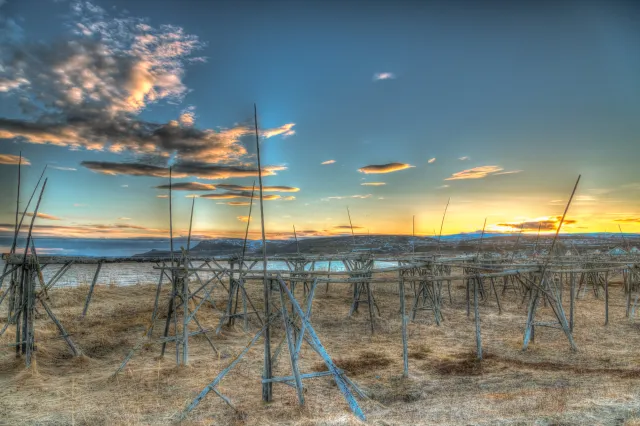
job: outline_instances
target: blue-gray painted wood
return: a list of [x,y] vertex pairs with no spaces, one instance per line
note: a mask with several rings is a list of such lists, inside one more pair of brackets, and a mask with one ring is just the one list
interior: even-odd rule
[[307,333],[309,337],[316,347],[316,350],[323,359],[328,369],[333,373],[335,382],[342,393],[352,412],[359,418],[364,421],[365,420],[365,416],[347,385],[340,372],[323,346],[314,329],[307,319],[305,318],[304,313],[280,276],[278,275],[277,279],[283,291],[287,294],[294,309],[303,323],[306,323]]

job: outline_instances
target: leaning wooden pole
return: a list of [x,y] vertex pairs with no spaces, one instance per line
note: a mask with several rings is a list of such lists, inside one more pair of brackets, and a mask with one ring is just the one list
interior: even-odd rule
[[170,251],[171,263],[172,269],[174,266],[174,247],[173,243],[172,218],[172,167],[169,167],[169,221],[170,243]]
[[300,255],[300,251],[299,244],[297,237],[296,228],[295,230],[295,226],[293,223],[293,231],[296,244],[297,254]]
[[440,253],[440,242],[442,234],[444,222],[445,222],[446,215],[450,201],[450,198],[449,198],[445,207],[441,223],[440,231],[438,237],[437,243],[438,253]]
[[20,154],[18,166],[17,187],[16,203],[15,220],[15,235],[19,234],[18,233],[19,216],[20,202],[21,175],[21,171],[22,157],[21,151],[20,150]]
[[272,402],[272,382],[264,382],[272,378],[270,338],[270,283],[267,277],[267,257],[266,242],[264,220],[263,187],[260,156],[260,145],[257,114],[257,107],[254,103],[254,117],[257,161],[258,165],[259,194],[260,198],[261,222],[262,249],[263,257],[263,284],[264,306],[265,323],[266,325],[264,333],[264,365],[263,378],[262,397],[264,402]]
[[[45,165],[37,183],[33,190],[31,195],[25,207],[24,208],[16,229],[14,231],[14,236],[11,247],[9,252],[12,254],[15,254],[17,243],[17,239],[25,217],[32,200],[35,195],[46,170],[47,166]],[[0,288],[2,287],[4,276],[8,268],[8,263],[6,263],[2,274],[2,278],[0,278]]]
[[347,209],[350,226],[352,236],[353,246],[353,250],[355,247],[356,243],[354,231],[351,218],[350,213],[348,206],[347,205]]
[[[553,253],[559,234],[561,228],[563,224],[581,178],[581,175],[579,175],[571,194],[555,233],[549,252],[541,270],[540,281],[539,287],[544,289],[543,285],[546,279],[545,275]],[[526,350],[529,342],[532,338],[535,322],[535,314],[539,290],[532,288],[532,298],[530,303],[527,321],[523,341],[523,350]],[[569,323],[566,318],[560,301],[556,312],[560,325],[569,341],[572,350],[577,352],[577,347],[574,342]],[[556,298],[554,291],[554,300]]]

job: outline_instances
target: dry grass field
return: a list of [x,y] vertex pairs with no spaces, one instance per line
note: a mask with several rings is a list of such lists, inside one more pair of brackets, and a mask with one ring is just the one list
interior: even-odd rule
[[[604,301],[589,293],[577,302],[575,337],[580,352],[571,353],[565,337],[559,330],[537,327],[536,340],[525,353],[520,350],[526,309],[515,294],[507,293],[503,299],[503,313],[499,315],[493,297],[480,307],[485,359],[481,364],[475,361],[474,321],[466,316],[463,284],[453,283],[453,304],[443,304],[444,324],[436,327],[429,312],[423,310],[409,327],[410,378],[402,379],[402,347],[397,285],[390,278],[390,285],[376,284],[375,293],[382,314],[375,320],[376,332],[372,337],[364,309],[352,318],[348,318],[351,291],[346,285],[333,284],[329,292],[320,284],[313,305],[313,323],[320,338],[334,360],[370,397],[360,402],[370,425],[449,424],[564,424],[640,425],[640,320],[630,321],[624,316],[624,297],[619,283],[611,286],[610,325],[604,326]],[[190,366],[175,367],[175,345],[169,344],[166,357],[159,359],[160,348],[157,344],[142,348],[117,378],[109,378],[140,338],[150,319],[155,289],[152,284],[127,287],[97,286],[87,318],[79,318],[87,288],[57,289],[51,292],[52,307],[84,354],[78,358],[72,358],[53,324],[41,312],[36,324],[37,353],[33,367],[26,371],[23,360],[15,357],[11,327],[0,340],[0,424],[55,425],[142,425],[175,424],[182,409],[239,353],[259,328],[254,323],[247,334],[239,324],[211,337],[221,354],[216,356],[201,335],[190,339]],[[342,425],[361,424],[352,415],[333,381],[328,378],[305,380],[306,407],[299,409],[294,388],[274,383],[274,403],[261,403],[262,339],[218,386],[240,411],[236,412],[211,392],[183,423],[188,425],[267,424],[304,425]],[[323,370],[319,357],[308,347],[302,351],[301,368],[302,373]],[[221,313],[205,305],[198,315],[204,328],[215,328]],[[290,375],[289,360],[285,348],[274,370],[277,375]],[[248,283],[253,301],[261,307],[261,283]],[[216,290],[213,297],[222,308],[223,292]],[[273,346],[282,339],[282,330],[274,330]],[[541,319],[551,315],[549,308],[540,307]],[[160,318],[153,336],[160,335],[163,322]]]

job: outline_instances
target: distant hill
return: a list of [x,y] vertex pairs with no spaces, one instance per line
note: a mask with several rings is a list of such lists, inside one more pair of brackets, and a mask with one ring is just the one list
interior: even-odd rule
[[[472,253],[476,251],[506,253],[516,250],[532,251],[534,248],[543,249],[551,244],[554,235],[546,235],[490,233],[473,232],[442,236],[441,241],[433,237],[414,237],[403,235],[368,235],[317,237],[302,238],[298,240],[267,240],[267,252],[269,256],[300,253],[304,254],[341,253],[356,251],[370,252],[379,255],[405,253],[414,251],[418,253],[452,252],[459,253]],[[579,251],[595,248],[610,248],[620,245],[640,245],[640,234],[624,234],[624,240],[620,234],[598,233],[588,234],[561,234],[559,238],[562,249],[574,247]],[[191,253],[195,256],[203,257],[222,256],[242,253],[244,240],[239,238],[221,238],[201,241],[191,248]],[[253,256],[262,255],[262,240],[247,240],[246,255]],[[169,250],[156,250],[135,255],[141,257],[158,257],[169,256]],[[175,252],[179,252],[178,245]]]

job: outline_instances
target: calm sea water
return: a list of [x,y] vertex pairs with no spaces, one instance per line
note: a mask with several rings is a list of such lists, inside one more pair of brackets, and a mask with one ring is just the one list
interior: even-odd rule
[[[157,283],[160,276],[160,270],[154,269],[155,263],[123,263],[103,264],[97,281],[97,285],[115,285],[124,286],[142,284]],[[55,286],[64,287],[91,284],[95,273],[97,265],[78,264],[71,266]],[[46,283],[53,276],[62,265],[48,265],[42,271]],[[288,270],[286,263],[279,261],[268,262],[268,270]],[[329,262],[317,262],[314,270],[327,271],[329,266]],[[344,271],[343,263],[331,262],[331,271]],[[395,266],[393,262],[376,262],[374,266],[380,268]],[[212,277],[211,273],[203,272],[199,274],[201,279],[205,280]],[[253,270],[261,270],[263,264],[259,263],[254,266]],[[0,273],[4,268],[4,262],[0,259]]]

